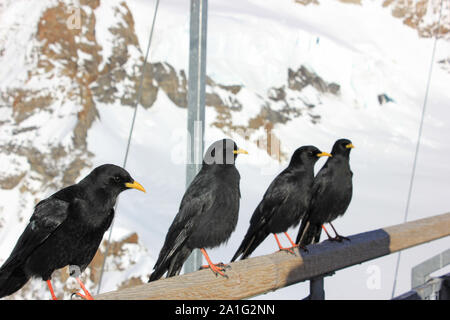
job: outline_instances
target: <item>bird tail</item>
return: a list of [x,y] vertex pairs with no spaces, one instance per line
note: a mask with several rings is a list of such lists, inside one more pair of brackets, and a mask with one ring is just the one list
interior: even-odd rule
[[319,241],[321,232],[321,226],[319,225],[311,224],[309,220],[304,218],[302,221],[297,237],[296,242],[298,244],[301,246],[305,246],[313,243],[317,243]]
[[180,272],[185,262],[188,258],[192,251],[192,250],[186,247],[182,247],[178,252],[171,260],[167,273],[167,277],[171,277],[174,276],[179,275]]
[[180,273],[184,263],[192,252],[192,250],[186,247],[182,247],[180,250],[169,258],[164,259],[156,264],[154,268],[154,272],[151,274],[148,283],[159,279],[167,272],[167,277],[170,277],[178,275]]
[[260,231],[258,231],[254,233],[249,230],[249,231],[244,238],[241,244],[231,260],[231,262],[234,262],[240,255],[242,260],[247,258],[264,240],[267,236],[268,234],[264,232]]
[[6,264],[0,268],[0,298],[10,295],[14,293],[23,287],[28,281],[30,277],[25,274],[21,265],[19,265],[8,263],[10,264]]
[[168,269],[168,263],[166,262],[164,263],[162,263],[158,264],[158,263],[154,266],[154,270],[152,274],[150,275],[148,283],[149,282],[150,282],[160,279]]

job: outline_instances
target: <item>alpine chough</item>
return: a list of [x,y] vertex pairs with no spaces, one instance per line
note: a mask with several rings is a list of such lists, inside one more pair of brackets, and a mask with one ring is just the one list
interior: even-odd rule
[[[235,261],[240,255],[242,260],[247,258],[260,244],[272,232],[280,250],[286,250],[293,253],[292,249],[297,246],[293,242],[287,232],[288,229],[298,224],[307,210],[311,195],[311,188],[314,177],[314,166],[318,159],[323,156],[330,156],[330,153],[322,152],[317,148],[313,146],[303,146],[294,151],[288,167],[284,170],[272,181],[259,204],[252,215],[249,228],[242,242],[231,261]],[[292,246],[288,248],[283,248],[277,236],[281,231],[285,234]]]
[[331,152],[332,156],[327,161],[318,173],[314,180],[312,188],[312,196],[308,212],[302,220],[297,238],[296,243],[303,246],[313,243],[317,243],[320,239],[321,230],[325,223],[330,223],[337,236],[333,238],[327,233],[330,240],[342,241],[345,237],[338,235],[331,222],[345,213],[352,199],[352,178],[353,174],[350,168],[349,159],[351,149],[355,147],[349,139],[339,139],[334,144]]
[[178,275],[184,263],[193,250],[199,248],[208,262],[208,267],[216,274],[225,275],[223,271],[226,267],[223,263],[213,264],[204,248],[214,248],[227,241],[234,230],[238,220],[240,193],[239,183],[240,175],[235,166],[235,161],[238,154],[247,153],[245,150],[239,149],[234,141],[229,139],[224,139],[215,142],[209,147],[204,156],[201,169],[187,189],[183,197],[178,211],[168,231],[153,272],[149,278],[149,282],[159,279],[167,272],[167,277]]
[[39,277],[46,281],[53,299],[57,300],[51,284],[51,277],[53,272],[68,265],[70,270],[84,291],[85,295],[78,294],[87,299],[93,299],[79,278],[79,274],[84,271],[93,258],[99,246],[105,232],[109,228],[114,216],[114,207],[118,194],[127,189],[134,188],[145,192],[144,188],[130,176],[128,172],[122,168],[111,164],[106,164],[96,168],[88,175],[78,183],[65,188],[55,193],[37,204],[27,226],[17,242],[11,254],[0,269],[0,298],[12,294],[24,286],[31,277]]

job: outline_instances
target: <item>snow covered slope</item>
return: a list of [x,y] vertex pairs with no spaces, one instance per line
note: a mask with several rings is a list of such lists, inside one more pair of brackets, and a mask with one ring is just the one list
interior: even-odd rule
[[[228,262],[244,236],[250,216],[273,177],[286,166],[291,153],[300,145],[310,144],[329,151],[336,138],[349,137],[356,147],[352,152],[351,164],[354,175],[354,196],[347,214],[334,225],[345,236],[402,222],[420,116],[423,104],[436,24],[439,1],[416,1],[414,5],[402,7],[402,1],[297,1],[216,0],[209,3],[207,52],[206,144],[228,135],[251,154],[239,157],[237,166],[241,174],[241,207],[238,227],[227,244],[210,252],[213,260]],[[65,185],[76,182],[94,167],[104,163],[122,164],[142,67],[144,49],[147,43],[155,1],[22,1],[4,1],[0,9],[0,261],[5,260],[32,212],[34,203]],[[137,283],[149,276],[184,191],[187,80],[189,35],[189,1],[165,0],[160,4],[153,41],[127,167],[132,176],[146,187],[148,194],[125,192],[120,198],[113,234],[116,249],[109,259],[102,292]],[[446,61],[450,56],[448,15],[450,7],[445,3],[431,82],[423,137],[409,219],[416,219],[449,211],[448,201],[450,165],[445,159],[450,156],[448,111],[450,74]],[[396,257],[388,256],[337,272],[325,282],[327,299],[390,299]],[[404,251],[400,267],[397,294],[410,289],[410,267],[449,247],[449,238]],[[297,299],[308,294],[307,284],[302,283],[257,298]],[[12,298],[49,298],[45,285],[37,280]],[[87,272],[89,288],[95,289],[102,256],[101,251]],[[367,286],[372,264],[380,269],[380,287],[375,289]],[[268,238],[253,255],[270,253],[277,248],[273,239]],[[73,290],[74,284],[64,285],[64,270],[57,278],[57,293]],[[379,96],[394,100],[380,105]]]

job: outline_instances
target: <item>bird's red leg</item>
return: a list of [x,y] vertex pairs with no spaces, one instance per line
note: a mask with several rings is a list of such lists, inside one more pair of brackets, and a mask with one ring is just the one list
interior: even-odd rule
[[77,293],[75,294],[86,300],[94,300],[90,293],[89,292],[84,285],[82,281],[78,278],[76,278],[76,279],[80,286],[83,291],[84,291],[85,295],[82,295],[81,293]]
[[48,280],[46,281],[50,292],[52,297],[52,300],[58,300],[56,296],[55,295],[52,285],[50,280]]
[[295,244],[287,232],[284,232],[284,233],[288,239],[292,246],[291,248],[299,247],[300,248],[307,252],[310,251],[304,246],[299,244]]
[[292,246],[292,248],[298,247],[299,245],[294,243],[293,241],[287,232],[284,232],[285,235],[288,239]]
[[208,263],[208,265],[206,266],[202,266],[202,268],[210,268],[216,275],[219,274],[225,277],[227,277],[223,271],[224,271],[226,267],[229,267],[223,263],[213,264],[204,248],[201,248],[200,250],[204,256]]
[[277,235],[274,232],[274,236],[277,243],[279,247],[279,250],[282,251],[286,251],[290,253],[295,255],[294,250],[293,252],[292,248],[286,248],[282,247],[282,246],[279,240]]
[[324,225],[322,225],[322,228],[325,232],[328,237],[329,240],[332,241],[334,240],[334,238],[330,236],[330,235],[326,229]]
[[350,241],[350,239],[346,237],[339,235],[332,224],[330,223],[329,223],[336,235],[333,239],[333,240],[341,242],[344,240],[346,240]]

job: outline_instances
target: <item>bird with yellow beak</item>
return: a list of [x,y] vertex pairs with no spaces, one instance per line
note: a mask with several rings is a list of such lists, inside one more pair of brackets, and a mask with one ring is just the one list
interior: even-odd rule
[[37,277],[47,282],[52,298],[57,301],[51,282],[52,273],[58,269],[69,266],[70,275],[76,279],[85,294],[77,293],[83,298],[91,301],[92,297],[79,277],[92,260],[102,240],[105,231],[109,228],[114,217],[114,208],[118,195],[123,191],[129,189],[135,189],[145,192],[144,187],[132,178],[125,169],[111,164],[107,164],[98,167],[78,183],[62,189],[37,204],[27,226],[19,238],[12,252],[0,269],[0,298],[12,294],[24,286],[31,277]]
[[208,264],[205,268],[210,268],[215,274],[225,276],[225,270],[227,266],[222,263],[214,264],[205,250],[216,247],[228,240],[237,225],[240,199],[240,175],[235,165],[236,159],[239,154],[248,154],[245,150],[239,149],[234,141],[230,139],[224,139],[214,142],[205,153],[201,169],[187,189],[183,197],[178,211],[168,231],[153,272],[148,282],[158,280],[166,273],[168,278],[179,274],[184,263],[194,249],[200,249]]
[[[329,239],[335,241],[341,241],[348,238],[339,235],[331,222],[345,213],[352,199],[352,179],[353,173],[351,170],[349,162],[350,158],[350,152],[354,147],[353,143],[347,139],[339,139],[334,144],[331,153],[332,157],[330,157],[315,177],[312,188],[312,196],[307,215],[302,220],[296,243],[303,246],[320,241],[321,230],[324,229]],[[323,225],[328,222],[336,233],[336,237],[331,237]]]

